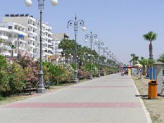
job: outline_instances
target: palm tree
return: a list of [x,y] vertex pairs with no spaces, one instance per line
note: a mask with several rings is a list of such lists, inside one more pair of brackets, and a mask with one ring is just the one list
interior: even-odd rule
[[131,61],[134,66],[134,60],[135,54],[133,52],[131,55],[132,59],[131,58],[130,63],[131,65]]
[[158,61],[164,63],[164,54],[160,55],[160,57],[158,59]]
[[143,57],[142,56],[140,60],[139,61],[139,62],[143,67],[143,73],[141,74],[145,75],[146,73],[145,68],[148,64],[148,60]]
[[153,60],[153,52],[152,41],[156,40],[157,36],[157,34],[151,31],[149,32],[148,33],[143,35],[144,39],[150,42],[149,47],[149,59],[152,60]]
[[[149,32],[148,33],[143,35],[144,39],[150,42],[149,47],[149,56],[150,68],[152,68],[153,60],[153,52],[152,41],[156,40],[157,36],[157,34],[151,31]],[[152,78],[152,72],[151,74],[151,80]]]
[[136,64],[139,58],[140,57],[136,56],[133,52],[131,55],[132,59],[129,61],[132,62],[133,66]]

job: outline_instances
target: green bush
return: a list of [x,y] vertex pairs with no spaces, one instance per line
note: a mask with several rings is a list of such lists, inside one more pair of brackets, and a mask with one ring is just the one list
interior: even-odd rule
[[0,56],[0,94],[2,94],[2,95],[6,92],[10,90],[9,84],[8,71],[8,63],[6,59],[4,58],[6,57]]
[[21,66],[18,64],[14,62],[14,63],[10,65],[9,69],[8,78],[9,82],[10,92],[12,94],[19,92],[20,92],[24,89],[25,85],[26,80],[25,82],[25,76],[22,66]]
[[57,85],[58,85],[62,82],[68,81],[69,75],[68,71],[67,70],[64,66],[58,65],[57,67],[56,65],[52,75],[54,80],[55,80],[56,84]]
[[44,68],[43,66],[44,70],[44,78],[46,81],[50,81],[52,85],[56,84],[57,85],[62,82],[69,82],[71,80],[73,68],[69,65],[55,65],[51,63],[47,62],[44,62],[43,64]]
[[11,94],[16,94],[14,93],[20,92],[22,91],[25,85],[25,76],[23,68],[17,63],[13,61],[13,63],[11,64],[9,64],[5,57],[1,56],[0,57],[0,94],[3,96],[9,96]]
[[4,99],[5,98],[0,95],[0,101]]
[[0,55],[0,71],[2,69],[6,69],[8,66],[8,62],[5,57]]
[[85,70],[86,72],[90,72],[91,64],[90,63],[86,63],[85,66]]
[[71,68],[73,68],[75,71],[75,64],[73,63],[70,64]]
[[45,82],[46,80],[47,82],[50,81],[51,83],[52,84],[56,82],[54,75],[55,73],[55,65],[53,65],[53,64],[48,62],[44,62],[43,65],[43,69]]

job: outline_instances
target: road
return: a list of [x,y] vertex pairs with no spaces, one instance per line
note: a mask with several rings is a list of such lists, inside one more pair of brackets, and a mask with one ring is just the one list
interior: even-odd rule
[[106,76],[81,83],[66,87],[56,91],[38,96],[33,97],[25,100],[1,106],[0,109],[0,122],[3,123],[149,123],[149,116],[147,115],[139,97],[136,97],[137,93],[133,80],[128,76],[121,76],[118,74]]

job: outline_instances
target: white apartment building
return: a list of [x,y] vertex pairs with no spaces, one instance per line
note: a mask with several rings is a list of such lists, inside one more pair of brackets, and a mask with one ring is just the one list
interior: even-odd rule
[[[24,54],[26,53],[27,41],[26,42],[27,36],[27,28],[24,26],[20,24],[13,22],[10,22],[6,23],[0,23],[0,38],[2,41],[0,44],[0,54],[6,56],[6,57],[10,57],[12,56],[16,57],[18,56],[18,52],[22,52],[20,53]],[[14,46],[13,48],[11,47]]]
[[[37,59],[39,58],[40,50],[40,36],[39,38],[40,32],[40,24],[39,20],[38,20],[32,16],[31,16],[28,14],[6,14],[4,18],[3,16],[3,21],[4,23],[11,22],[15,22],[21,24],[27,28],[27,48],[26,46],[27,51],[32,58]],[[42,32],[43,50],[43,58],[46,60],[49,58],[47,57],[53,54],[52,39],[52,31],[51,33],[52,28],[48,25],[46,24],[42,24]]]
[[50,56],[54,54],[53,50],[53,46],[52,39],[53,41],[52,34],[54,33],[51,32],[52,28],[53,27],[51,27],[46,24],[41,25],[43,26],[43,32],[42,36],[43,42],[43,57],[47,60],[48,60],[48,56]]
[[63,33],[57,33],[52,35],[53,39],[52,43],[53,41],[53,45],[54,49],[52,50],[54,50],[54,54],[59,55],[61,55],[62,49],[59,48],[59,46],[60,42],[64,39],[68,39],[69,37],[67,34]]

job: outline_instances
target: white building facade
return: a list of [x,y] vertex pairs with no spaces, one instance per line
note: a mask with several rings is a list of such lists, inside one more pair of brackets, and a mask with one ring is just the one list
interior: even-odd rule
[[0,48],[0,54],[5,56],[8,57],[17,57],[19,52],[22,52],[20,53],[24,54],[26,53],[27,41],[26,42],[27,37],[27,28],[24,26],[20,24],[13,22],[9,22],[7,23],[0,23],[0,41],[1,39]]
[[[28,14],[6,14],[3,18],[2,22],[5,23],[13,22],[18,23],[24,26],[27,30],[26,29],[27,36],[26,40],[27,42],[26,49],[29,56],[36,60],[37,59],[39,58],[40,50],[40,24],[39,20],[38,20],[32,16],[31,16]],[[42,24],[42,32],[43,50],[43,56],[44,60],[48,60],[48,57],[52,55],[53,55],[53,51],[52,34],[52,27],[46,24]]]
[[59,55],[61,55],[62,49],[59,48],[59,46],[60,42],[64,39],[68,39],[69,37],[67,34],[63,33],[57,33],[52,35],[53,38],[52,43],[53,41],[53,45],[54,49],[53,47],[54,52],[53,50],[54,54]]

